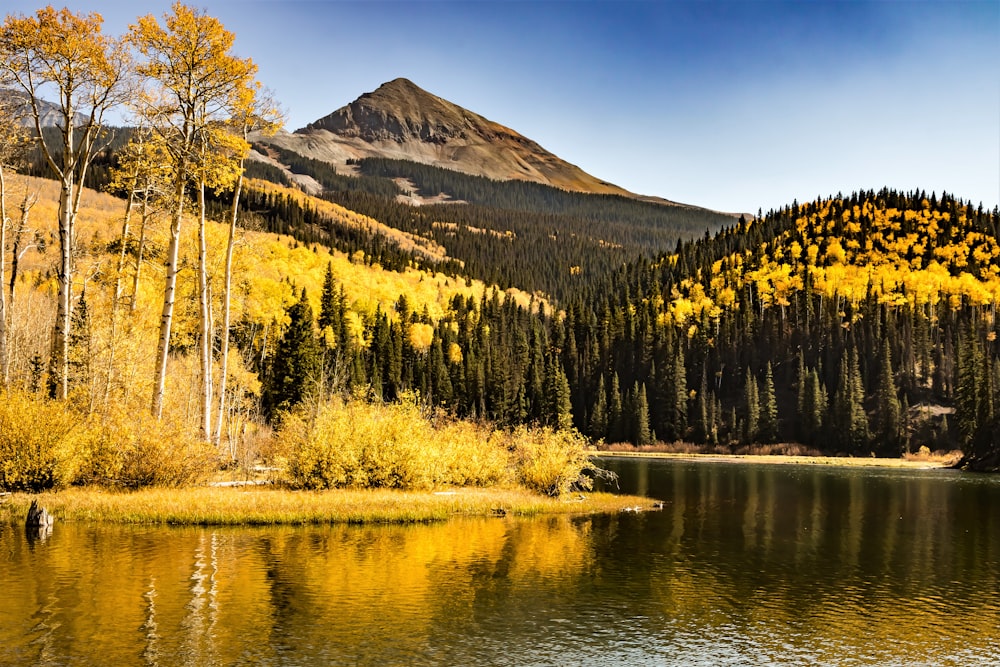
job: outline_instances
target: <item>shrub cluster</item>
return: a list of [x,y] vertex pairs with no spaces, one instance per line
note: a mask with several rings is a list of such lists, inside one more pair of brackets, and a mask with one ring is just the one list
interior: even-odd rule
[[11,390],[0,393],[0,489],[15,491],[37,491],[65,485],[73,481],[79,461],[78,453],[83,431],[78,425],[80,420],[62,405],[44,399],[35,394]]
[[574,430],[554,430],[548,427],[533,429],[521,426],[509,435],[518,482],[527,488],[546,495],[560,495],[575,489],[590,489],[594,479],[586,473],[602,473],[594,465],[586,449],[587,441]]
[[35,492],[80,483],[127,488],[150,486],[178,486],[201,481],[219,466],[215,449],[175,425],[173,420],[158,421],[144,413],[133,415],[113,411],[89,419],[76,413],[69,404],[49,400],[37,394],[15,390],[0,392],[0,490]]
[[219,457],[216,449],[179,425],[179,420],[157,420],[143,411],[138,414],[111,413],[97,418],[90,424],[81,453],[81,463],[76,482],[133,489],[150,486],[175,487],[202,482],[219,467]]
[[344,487],[425,489],[443,485],[474,486],[519,484],[543,494],[558,495],[574,488],[589,488],[590,479],[584,472],[593,469],[583,438],[574,432],[522,427],[510,433],[495,431],[479,425],[448,419],[433,420],[423,413],[412,399],[392,404],[372,404],[359,401],[333,402],[288,416],[278,434],[290,483],[299,488],[319,489]]

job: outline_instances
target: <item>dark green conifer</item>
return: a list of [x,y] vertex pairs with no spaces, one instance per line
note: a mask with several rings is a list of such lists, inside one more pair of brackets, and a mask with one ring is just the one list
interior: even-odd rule
[[289,319],[289,323],[279,342],[263,388],[262,407],[267,418],[272,421],[282,412],[290,410],[299,404],[312,391],[314,383],[318,380],[321,360],[319,348],[314,331],[313,312],[303,288],[299,299],[286,310]]
[[777,440],[778,432],[778,422],[777,405],[774,386],[772,368],[770,362],[766,365],[765,376],[761,381],[759,393],[760,405],[759,433],[758,440],[765,443],[772,443]]
[[606,392],[603,375],[599,375],[595,402],[591,414],[589,428],[589,433],[592,438],[597,439],[602,439],[607,437],[608,433],[608,406]]
[[895,453],[899,451],[901,431],[901,409],[892,370],[892,357],[888,339],[884,339],[880,354],[879,373],[876,391],[876,427],[878,439],[887,450]]
[[573,423],[571,399],[569,383],[557,356],[553,353],[549,362],[546,378],[547,422],[557,430],[567,430],[573,428]]
[[618,376],[615,372],[612,376],[611,385],[608,394],[608,440],[611,444],[625,441],[625,427],[622,408],[622,398]]
[[645,384],[635,387],[633,400],[634,406],[634,415],[633,419],[634,425],[634,434],[633,441],[636,445],[641,446],[652,444],[653,440],[652,434],[650,429],[648,399]]

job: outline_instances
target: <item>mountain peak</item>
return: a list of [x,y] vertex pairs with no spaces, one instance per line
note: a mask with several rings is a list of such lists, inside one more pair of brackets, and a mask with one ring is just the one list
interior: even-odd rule
[[307,126],[306,130],[326,130],[346,138],[358,138],[368,142],[391,142],[400,143],[415,141],[441,145],[452,139],[465,137],[473,125],[483,125],[488,121],[426,91],[407,79],[398,78],[381,85],[375,91],[363,94],[353,102]]
[[428,92],[406,78],[396,78],[383,84],[330,114],[290,134],[282,134],[267,140],[305,156],[335,164],[370,157],[409,160],[497,180],[521,180],[539,183],[571,191],[636,196],[619,187],[596,178],[544,149],[538,144],[511,129]]

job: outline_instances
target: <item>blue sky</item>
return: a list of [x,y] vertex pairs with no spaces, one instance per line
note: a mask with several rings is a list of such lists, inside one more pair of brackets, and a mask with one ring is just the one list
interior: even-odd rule
[[[835,193],[874,188],[945,190],[990,208],[1000,204],[1000,1],[782,2],[775,1],[683,2],[522,1],[438,2],[230,1],[204,0],[193,4],[220,18],[237,36],[236,51],[257,61],[262,82],[274,91],[288,113],[288,129],[297,129],[396,77],[405,77],[431,92],[514,129],[590,173],[631,190],[721,210],[754,212]],[[71,9],[102,12],[108,32],[119,33],[138,15],[168,11],[169,2],[102,2],[70,2]],[[5,11],[32,13],[39,4],[7,1]]]

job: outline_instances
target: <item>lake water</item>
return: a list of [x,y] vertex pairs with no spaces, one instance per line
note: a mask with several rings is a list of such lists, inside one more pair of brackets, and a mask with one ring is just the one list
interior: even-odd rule
[[663,499],[663,511],[580,518],[458,520],[433,525],[245,528],[167,528],[57,524],[46,539],[30,539],[22,526],[0,525],[0,665],[983,665],[1000,665],[1000,478],[943,472],[611,460],[605,464],[620,473],[622,490]]

